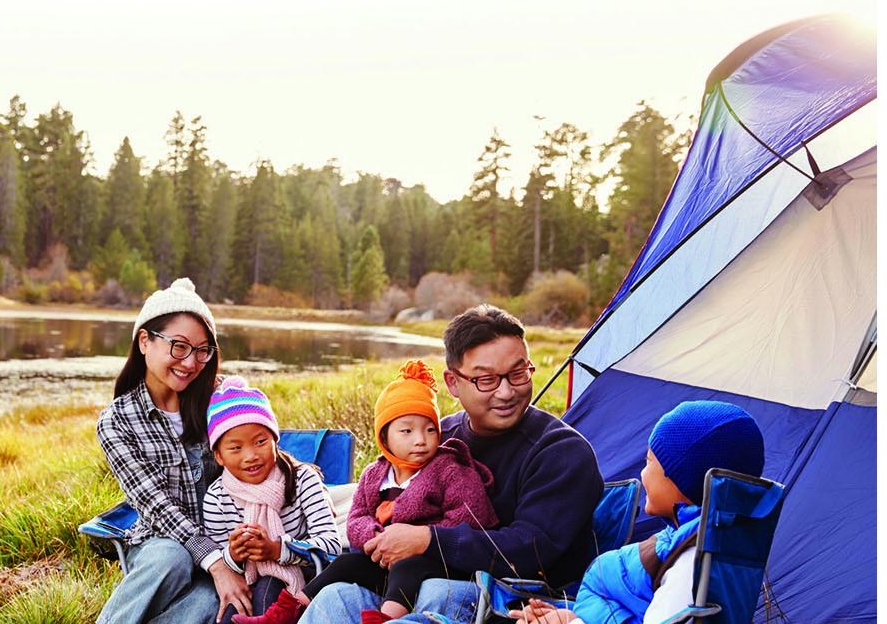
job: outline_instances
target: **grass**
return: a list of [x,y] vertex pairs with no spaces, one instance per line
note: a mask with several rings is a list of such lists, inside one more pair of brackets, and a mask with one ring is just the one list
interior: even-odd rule
[[[36,624],[53,623],[85,624],[94,621],[120,576],[119,566],[97,557],[77,530],[78,524],[118,502],[122,496],[115,479],[111,475],[95,437],[95,420],[102,405],[58,404],[17,409],[0,417],[0,554],[0,623]],[[402,361],[372,361],[334,371],[308,374],[252,376],[250,382],[266,391],[284,428],[347,428],[356,434],[357,442],[355,463],[357,475],[377,454],[372,435],[372,407],[379,392],[394,376]],[[528,333],[537,370],[535,389],[541,388],[583,335],[574,331],[533,330]],[[563,410],[567,375],[563,375],[540,400],[539,406],[559,415]],[[443,414],[457,411],[458,405],[442,384],[443,357],[427,358],[441,385],[439,398]],[[444,324],[433,323],[407,327],[405,331],[440,337]]]

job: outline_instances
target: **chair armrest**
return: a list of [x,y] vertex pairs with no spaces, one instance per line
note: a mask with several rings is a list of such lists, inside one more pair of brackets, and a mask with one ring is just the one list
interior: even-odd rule
[[690,621],[696,618],[702,618],[711,616],[721,612],[721,606],[714,604],[710,604],[703,607],[689,606],[661,623],[662,624],[677,624]]
[[290,538],[285,540],[286,545],[289,550],[312,562],[315,569],[315,574],[318,574],[336,557],[309,543],[302,540],[295,540]]

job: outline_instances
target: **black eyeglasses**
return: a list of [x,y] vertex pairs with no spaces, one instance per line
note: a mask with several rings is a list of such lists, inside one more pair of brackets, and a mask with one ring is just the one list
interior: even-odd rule
[[217,347],[211,346],[204,346],[196,347],[185,341],[171,338],[158,332],[149,330],[150,334],[160,338],[168,342],[170,346],[170,356],[178,360],[185,360],[194,352],[196,359],[199,363],[205,363],[211,360],[213,356],[217,351]]
[[533,365],[511,371],[504,374],[497,374],[485,375],[474,377],[469,377],[454,369],[449,370],[459,377],[470,382],[481,392],[491,392],[496,390],[500,386],[503,379],[507,379],[510,385],[515,386],[521,386],[530,382],[535,369]]

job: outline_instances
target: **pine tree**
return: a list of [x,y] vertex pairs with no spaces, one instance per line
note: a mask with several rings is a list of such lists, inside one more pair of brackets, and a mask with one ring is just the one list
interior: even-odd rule
[[209,217],[209,205],[211,186],[211,170],[205,144],[206,129],[199,115],[191,120],[189,129],[190,137],[185,155],[184,166],[176,191],[177,206],[181,213],[188,242],[182,260],[182,271],[184,275],[191,276],[199,292],[206,292],[209,256],[208,252],[210,232],[213,225]]
[[4,256],[9,259],[13,266],[21,266],[24,261],[25,226],[24,197],[22,190],[19,163],[19,158],[12,136],[0,125],[0,256]]
[[227,276],[231,258],[238,201],[238,191],[229,171],[224,165],[216,162],[213,177],[213,187],[209,205],[210,220],[213,225],[208,232],[208,250],[209,258],[206,295],[210,300],[219,300],[229,295],[227,291]]
[[679,169],[679,159],[686,148],[687,136],[676,134],[672,125],[656,110],[642,101],[638,105],[638,110],[620,126],[616,136],[604,149],[601,158],[616,157],[616,164],[608,176],[617,183],[609,198],[608,230],[606,236],[609,247],[609,257],[601,290],[613,292],[637,256],[649,233]]
[[172,176],[158,166],[150,173],[147,183],[145,206],[145,233],[148,258],[155,270],[158,283],[162,285],[168,285],[181,274],[181,261],[188,243],[187,233],[176,205]]
[[502,198],[499,190],[499,186],[504,173],[510,170],[507,163],[511,156],[510,145],[498,135],[498,130],[494,128],[493,132],[482,153],[477,160],[481,167],[479,171],[475,173],[472,185],[469,191],[469,195],[474,205],[474,217],[473,221],[477,227],[488,232],[491,262],[495,265],[497,261],[500,214],[502,207]]
[[353,263],[353,269],[351,285],[352,304],[356,307],[367,310],[371,304],[379,299],[388,282],[388,278],[384,269],[384,257],[376,227],[369,225],[364,230]]
[[121,267],[130,256],[131,249],[119,228],[115,228],[109,235],[104,244],[95,250],[89,269],[96,281],[101,285],[109,280],[119,280]]
[[71,113],[56,105],[46,114],[39,115],[32,131],[22,135],[25,139],[24,147],[27,164],[26,171],[28,194],[28,206],[26,222],[26,252],[29,265],[34,266],[47,254],[50,248],[60,243],[70,249],[70,258],[75,267],[80,268],[86,266],[90,250],[97,236],[99,211],[96,206],[88,203],[90,196],[86,191],[85,169],[88,149],[84,134],[75,129]]
[[409,282],[409,253],[410,243],[407,216],[401,195],[403,191],[401,182],[393,178],[388,178],[385,183],[384,215],[378,229],[384,251],[386,272],[393,282],[404,285]]
[[107,233],[116,229],[120,231],[131,247],[142,252],[147,252],[145,204],[145,194],[144,181],[141,175],[141,159],[135,156],[128,137],[125,137],[115,156],[115,160],[110,169],[106,186],[107,190],[107,211],[103,231]]

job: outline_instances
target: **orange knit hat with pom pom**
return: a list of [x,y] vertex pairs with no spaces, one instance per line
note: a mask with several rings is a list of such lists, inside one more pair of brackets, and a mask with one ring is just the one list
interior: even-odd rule
[[428,417],[440,433],[440,411],[436,400],[437,386],[432,369],[420,360],[410,360],[403,365],[395,378],[380,394],[375,405],[375,416],[374,425],[376,441],[384,456],[393,463],[403,463],[403,461],[393,456],[381,439],[381,431],[385,426],[398,417],[409,415],[418,415]]

